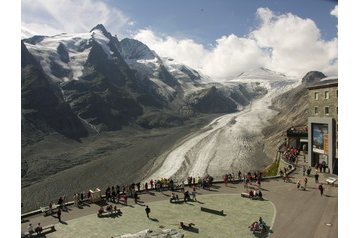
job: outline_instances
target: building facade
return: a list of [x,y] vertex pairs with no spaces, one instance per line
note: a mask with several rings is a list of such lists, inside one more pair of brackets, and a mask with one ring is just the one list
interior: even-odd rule
[[338,174],[338,77],[328,77],[330,78],[325,78],[314,84],[307,86],[309,98],[308,119],[308,161],[312,167],[317,164],[326,165],[330,173]]

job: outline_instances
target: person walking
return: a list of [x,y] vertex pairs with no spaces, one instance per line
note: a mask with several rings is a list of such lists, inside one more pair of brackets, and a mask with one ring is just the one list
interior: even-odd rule
[[304,179],[304,188],[306,188],[308,180],[306,176]]
[[145,209],[146,214],[149,219],[149,214],[151,211],[151,210],[148,206],[148,204]]
[[306,166],[303,166],[303,176],[305,176],[306,170]]
[[59,222],[63,222],[61,220],[61,210],[59,206],[57,210],[57,215]]
[[320,191],[321,197],[323,194],[324,188],[322,183],[321,183],[318,188]]
[[318,183],[319,174],[316,172],[315,176],[314,174],[315,179],[315,183]]

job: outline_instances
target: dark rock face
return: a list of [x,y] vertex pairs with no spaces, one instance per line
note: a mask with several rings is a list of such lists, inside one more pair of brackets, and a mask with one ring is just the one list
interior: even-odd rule
[[[87,132],[78,118],[71,110],[70,106],[64,101],[60,90],[57,85],[51,82],[46,76],[36,61],[28,51],[25,45],[22,42],[21,46],[22,52],[21,92],[22,100],[22,128],[23,138],[25,143],[30,143],[39,139],[37,136],[44,135],[55,131],[68,137],[77,140],[82,137],[87,136]],[[31,138],[33,134],[37,138]],[[30,129],[30,131],[24,129]]]
[[57,48],[57,53],[59,54],[60,58],[63,62],[68,63],[69,61],[69,55],[67,50],[64,44],[61,42]]
[[237,107],[235,103],[218,91],[216,87],[212,85],[212,87],[206,90],[203,90],[199,95],[195,95],[189,102],[195,110],[196,110],[202,113],[225,113],[232,112],[236,111]]
[[307,73],[302,79],[302,83],[303,83],[307,85],[309,85],[317,82],[321,79],[326,77],[327,76],[322,73],[323,72],[316,71],[311,71]]

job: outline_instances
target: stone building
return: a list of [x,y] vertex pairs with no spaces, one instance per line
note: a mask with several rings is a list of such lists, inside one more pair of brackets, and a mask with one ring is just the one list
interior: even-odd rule
[[318,164],[328,165],[328,171],[335,174],[338,174],[338,77],[328,77],[322,79],[318,82],[307,86],[309,98],[308,117],[308,161],[312,167]]

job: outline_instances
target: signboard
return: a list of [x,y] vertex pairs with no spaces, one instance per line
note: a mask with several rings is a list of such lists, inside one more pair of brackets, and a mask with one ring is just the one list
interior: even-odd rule
[[[328,125],[326,124],[312,124],[312,133],[313,137],[312,142],[312,147],[313,152],[321,154],[328,154]],[[325,149],[326,147],[326,151]]]
[[328,154],[329,142],[328,144],[329,137],[328,139],[328,134],[324,134],[323,141],[323,146],[324,154]]

